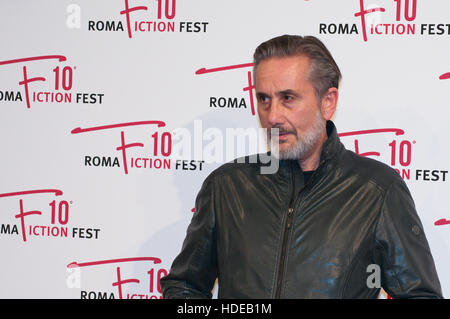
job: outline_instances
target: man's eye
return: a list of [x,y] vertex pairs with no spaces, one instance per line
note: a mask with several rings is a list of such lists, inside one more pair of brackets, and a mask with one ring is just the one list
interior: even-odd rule
[[285,101],[292,101],[293,99],[293,97],[289,95],[285,95],[284,98]]
[[259,96],[258,99],[261,103],[265,103],[268,102],[268,97],[266,96]]

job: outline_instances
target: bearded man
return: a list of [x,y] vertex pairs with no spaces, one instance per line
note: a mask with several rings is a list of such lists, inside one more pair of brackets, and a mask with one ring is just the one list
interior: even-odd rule
[[[341,73],[331,54],[320,40],[314,37],[284,35],[262,43],[254,53],[254,74],[259,119],[262,127],[270,129],[269,136],[273,160],[279,160],[278,170],[272,174],[261,174],[262,163],[236,161],[221,166],[206,178],[196,200],[196,209],[180,253],[174,261],[168,275],[160,280],[164,298],[210,298],[214,282],[218,279],[218,298],[377,298],[382,287],[392,298],[442,298],[441,288],[427,241],[411,195],[399,174],[387,165],[372,159],[360,156],[344,148],[332,119],[338,102]],[[378,282],[369,280],[372,271],[378,272]]]

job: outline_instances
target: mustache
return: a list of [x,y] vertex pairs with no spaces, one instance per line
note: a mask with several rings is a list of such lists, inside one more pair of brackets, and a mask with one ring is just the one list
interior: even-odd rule
[[[292,134],[297,135],[297,133],[295,129],[280,127],[274,127],[268,130],[268,132],[269,136],[277,136],[283,134]],[[274,131],[272,133],[272,129],[278,129],[278,132]]]

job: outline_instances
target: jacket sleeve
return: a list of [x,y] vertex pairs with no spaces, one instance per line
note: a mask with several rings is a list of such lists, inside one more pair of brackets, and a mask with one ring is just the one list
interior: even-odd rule
[[160,279],[164,299],[212,298],[211,291],[217,276],[216,241],[213,180],[210,175],[204,182],[200,191],[197,196],[195,204],[195,211],[190,224],[187,230],[187,234],[180,253],[174,260],[168,275]]
[[398,176],[386,192],[379,221],[377,227],[375,239],[375,261],[381,268],[381,284],[384,290],[393,298],[443,298],[440,284],[428,243],[420,220],[417,214],[413,200],[404,181]]

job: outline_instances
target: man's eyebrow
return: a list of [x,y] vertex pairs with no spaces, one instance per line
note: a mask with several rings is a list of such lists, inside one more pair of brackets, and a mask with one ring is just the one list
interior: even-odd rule
[[290,89],[285,89],[287,90],[283,90],[276,93],[276,95],[280,96],[287,95],[292,95],[298,97],[300,97],[300,94],[294,90]]
[[[290,95],[300,98],[301,96],[299,93],[292,89],[285,89],[287,90],[283,90],[276,93],[277,96],[281,96]],[[257,92],[255,93],[258,98],[265,97],[270,97],[270,95],[266,93],[262,92]]]
[[256,92],[256,96],[259,97],[268,97],[269,95],[263,92]]

